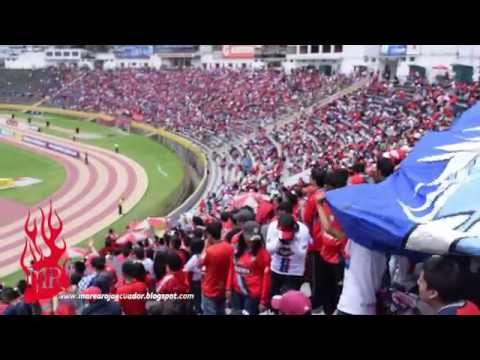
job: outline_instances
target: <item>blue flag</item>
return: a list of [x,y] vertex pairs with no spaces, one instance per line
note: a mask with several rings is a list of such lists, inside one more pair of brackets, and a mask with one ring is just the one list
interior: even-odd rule
[[456,253],[480,256],[480,104],[477,104],[456,120],[448,131],[427,133],[417,144],[395,173],[380,184],[355,185],[332,191],[327,193],[327,200],[349,238],[371,249],[397,254],[439,254]]

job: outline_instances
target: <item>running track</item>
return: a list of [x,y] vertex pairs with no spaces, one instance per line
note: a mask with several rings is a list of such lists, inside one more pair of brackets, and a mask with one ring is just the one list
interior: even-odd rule
[[[15,133],[33,136],[77,149],[82,152],[82,160],[78,159],[35,146],[20,143],[18,139],[8,138],[0,138],[0,140],[56,160],[63,165],[66,171],[66,179],[64,184],[49,198],[32,207],[31,224],[37,217],[37,225],[40,230],[41,217],[39,207],[44,208],[44,212],[48,213],[50,198],[53,203],[53,207],[58,213],[64,224],[61,236],[71,246],[89,238],[118,219],[118,202],[122,195],[125,199],[123,207],[125,213],[135,206],[142,198],[148,188],[148,178],[144,169],[134,161],[126,157],[107,150],[47,135],[11,128]],[[27,211],[22,211],[14,217],[16,221],[0,226],[0,278],[20,269],[19,259],[25,243],[24,225],[27,215]],[[89,165],[84,164],[83,157],[86,151],[89,156]],[[2,212],[12,210],[0,208],[0,217]],[[41,246],[47,256],[49,252],[45,247]],[[40,235],[36,242],[43,244]],[[57,221],[52,220],[54,227]]]

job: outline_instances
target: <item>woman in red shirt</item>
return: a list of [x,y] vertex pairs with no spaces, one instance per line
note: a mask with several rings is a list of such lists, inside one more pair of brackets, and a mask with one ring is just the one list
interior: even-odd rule
[[234,312],[239,314],[245,311],[250,315],[258,315],[259,312],[265,311],[269,303],[270,275],[270,256],[263,244],[260,225],[252,220],[244,224],[243,232],[236,247],[230,266],[227,281],[227,298],[231,304]]

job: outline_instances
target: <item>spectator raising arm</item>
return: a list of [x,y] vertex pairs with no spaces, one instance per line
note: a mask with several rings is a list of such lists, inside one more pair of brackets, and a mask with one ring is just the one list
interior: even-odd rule
[[334,237],[335,239],[340,240],[344,239],[346,236],[342,231],[333,227],[332,223],[326,214],[323,207],[325,206],[325,193],[321,193],[317,198],[317,209],[319,217],[323,230],[328,234]]

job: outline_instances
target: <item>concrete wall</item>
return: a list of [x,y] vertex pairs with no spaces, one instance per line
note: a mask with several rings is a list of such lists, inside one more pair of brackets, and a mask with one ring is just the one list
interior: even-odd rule
[[183,161],[187,175],[178,189],[178,192],[172,193],[169,203],[168,216],[171,221],[176,222],[180,215],[191,209],[191,208],[204,194],[208,181],[208,160],[206,155],[199,147],[188,140],[178,135],[166,131],[162,129],[157,129],[149,125],[142,123],[132,123],[131,130],[150,136],[155,140],[160,142],[176,153]]

